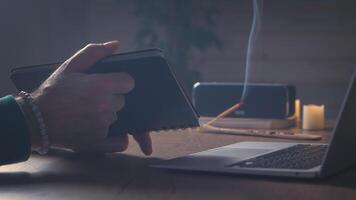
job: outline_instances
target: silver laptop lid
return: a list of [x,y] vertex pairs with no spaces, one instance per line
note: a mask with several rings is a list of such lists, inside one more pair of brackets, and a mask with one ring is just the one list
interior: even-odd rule
[[356,164],[356,99],[356,71],[355,69],[352,77],[346,94],[341,108],[336,122],[337,122],[333,130],[333,134],[329,143],[329,147],[323,162],[321,170],[321,176],[327,176],[349,167],[350,167]]

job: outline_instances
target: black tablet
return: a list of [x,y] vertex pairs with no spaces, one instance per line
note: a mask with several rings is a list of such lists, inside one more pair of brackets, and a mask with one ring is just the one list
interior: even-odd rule
[[[91,68],[87,73],[102,73],[125,72],[129,73],[135,80],[135,89],[126,95],[125,107],[117,113],[119,120],[111,126],[109,136],[125,133],[141,133],[151,131],[195,127],[199,126],[198,115],[189,99],[187,97],[184,91],[176,79],[165,58],[162,51],[158,49],[143,50],[112,55],[100,61]],[[58,67],[62,63],[54,63],[50,64],[46,64],[12,68],[10,77],[17,89],[21,91],[32,92]]]

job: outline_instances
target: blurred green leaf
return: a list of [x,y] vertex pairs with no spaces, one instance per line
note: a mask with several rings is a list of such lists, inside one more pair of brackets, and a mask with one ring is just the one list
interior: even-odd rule
[[190,89],[192,85],[195,81],[199,81],[200,76],[198,72],[189,69],[190,52],[194,49],[202,52],[210,48],[222,49],[223,45],[217,33],[218,26],[214,20],[220,13],[218,5],[218,1],[210,0],[201,1],[193,0],[134,0],[130,1],[120,0],[116,1],[128,3],[129,1],[134,5],[133,15],[137,17],[139,25],[139,29],[136,33],[137,48],[159,48],[163,49],[178,76],[183,79],[186,85],[186,89]]

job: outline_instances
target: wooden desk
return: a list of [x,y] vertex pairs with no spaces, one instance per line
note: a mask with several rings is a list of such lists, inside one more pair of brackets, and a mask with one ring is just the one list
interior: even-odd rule
[[[102,200],[113,199],[187,199],[254,199],[259,200],[274,199],[317,199],[323,200],[338,199],[347,200],[356,199],[356,170],[351,170],[323,181],[297,180],[226,175],[193,173],[184,173],[170,172],[149,168],[148,164],[162,160],[241,141],[286,141],[284,140],[224,135],[205,134],[194,132],[186,132],[170,132],[154,134],[154,153],[150,158],[142,155],[136,145],[131,143],[128,151],[124,154],[115,154],[104,156],[81,157],[76,154],[67,152],[56,152],[44,157],[34,155],[28,162],[0,167],[0,199],[12,199],[16,200],[23,199],[98,199]],[[327,141],[329,135],[325,132],[321,132],[325,137]]]

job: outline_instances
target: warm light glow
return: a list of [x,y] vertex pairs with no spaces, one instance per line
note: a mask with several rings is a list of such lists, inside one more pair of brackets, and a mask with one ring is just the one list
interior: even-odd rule
[[296,99],[295,102],[295,115],[297,122],[300,122],[301,118],[301,103],[299,99]]
[[304,105],[303,108],[303,129],[310,130],[317,130],[324,129],[324,120],[325,122],[324,116],[324,112],[325,108],[324,105]]

